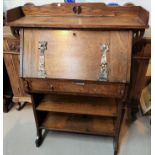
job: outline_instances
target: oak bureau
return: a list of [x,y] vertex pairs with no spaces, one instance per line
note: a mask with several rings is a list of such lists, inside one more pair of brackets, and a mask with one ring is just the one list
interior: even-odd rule
[[109,7],[102,3],[76,3],[70,4],[58,3],[41,6],[36,6],[32,4],[27,4],[23,6],[12,9],[7,12],[7,21],[12,30],[12,32],[16,37],[20,37],[20,77],[23,77],[25,90],[32,96],[32,102],[37,132],[36,147],[41,145],[43,138],[42,130],[53,130],[91,134],[104,135],[110,136],[114,138],[114,154],[116,155],[118,151],[118,147],[119,133],[124,111],[124,106],[128,98],[128,90],[130,82],[131,61],[132,51],[132,46],[143,37],[145,30],[148,26],[148,19],[149,15],[147,11],[141,7],[137,6],[127,6]]

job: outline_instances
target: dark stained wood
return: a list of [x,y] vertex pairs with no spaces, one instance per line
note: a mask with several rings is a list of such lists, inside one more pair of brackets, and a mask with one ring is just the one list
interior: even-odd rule
[[137,17],[131,18],[133,17],[107,17],[91,17],[93,18],[87,17],[46,17],[36,17],[26,16],[22,18],[13,22],[11,22],[8,24],[9,26],[20,27],[29,27],[54,28],[78,28],[80,29],[85,28],[90,28],[95,29],[93,28],[112,29],[135,29],[140,28],[138,29],[143,29],[147,27],[144,22]]
[[[108,7],[103,3],[75,3],[71,4],[61,3],[52,3],[54,4],[49,4],[41,6],[23,6],[22,9],[25,15],[28,16],[66,16],[134,16],[138,15],[139,7]],[[80,6],[81,8],[81,12],[80,14],[76,14],[73,10],[73,8],[76,6]]]
[[128,105],[131,110],[133,117],[136,112],[137,112],[138,106],[140,102],[140,98],[142,90],[145,86],[145,83],[147,79],[146,74],[148,66],[151,56],[151,39],[147,38],[144,38],[138,42],[133,46],[133,50],[132,65],[131,76],[131,80],[130,87],[128,95]]
[[20,69],[19,76],[22,77],[23,75],[23,54],[24,50],[23,52],[24,44],[23,38],[24,36],[24,30],[22,29],[20,29]]
[[115,83],[104,83],[97,82],[99,83],[93,82],[82,81],[62,80],[58,80],[40,79],[26,79],[26,83],[25,87],[29,92],[52,93],[52,92],[55,93],[73,94],[80,95],[102,96],[111,97],[120,98],[124,96],[125,84]]
[[19,7],[14,8],[9,10],[7,10],[7,16],[6,14],[7,18],[6,17],[7,21],[7,22],[11,22],[20,18],[24,16],[22,9],[23,8],[19,6]]
[[[133,64],[132,67],[132,77],[131,84],[130,95],[133,97],[130,97],[134,100],[137,100],[139,102],[138,100],[140,99],[141,92],[145,85],[145,79],[144,81],[146,75],[148,64],[150,60],[151,56],[151,40],[149,39],[144,39],[135,45],[134,46]],[[144,58],[146,59],[141,59]]]
[[108,58],[109,59],[108,64],[109,71],[108,80],[110,82],[121,82],[125,83],[130,81],[130,76],[131,60],[131,56],[132,48],[131,50],[132,44],[132,33],[130,30],[129,32],[123,31],[111,31],[110,38],[110,48]]
[[7,53],[18,54],[19,56],[20,44],[19,40],[13,38],[5,37],[4,40],[3,44],[4,52]]
[[[77,115],[65,114],[61,114],[53,113],[49,112],[43,121],[41,125],[41,128],[60,131],[74,132],[81,133],[93,134],[104,135],[108,135],[112,136],[114,133],[114,126],[113,119],[100,117],[85,116]],[[105,124],[107,125],[104,125]]]
[[143,21],[145,22],[143,23],[148,23],[149,17],[148,19],[149,15],[149,12],[144,9],[141,7],[139,7],[139,16],[142,20]]
[[[24,53],[23,68],[24,72],[23,76],[24,78],[28,77],[32,77],[37,78],[38,76],[38,62],[39,56],[38,47],[38,43],[40,40],[44,40],[48,42],[47,46],[47,50],[45,52],[45,63],[46,77],[49,78],[68,79],[95,80],[99,80],[100,65],[101,61],[101,57],[102,53],[100,48],[101,48],[102,43],[109,43],[109,32],[103,32],[99,31],[95,32],[91,31],[80,31],[52,30],[30,29],[26,29],[24,32],[24,51],[28,51]],[[31,43],[33,39],[34,44]],[[34,62],[32,65],[32,61]]]
[[37,108],[36,109],[40,111],[45,111],[60,112],[78,114],[92,115],[101,116],[111,116],[113,117],[117,115],[117,104],[115,100],[115,99],[102,98],[86,97],[73,96],[69,95],[45,95],[45,96],[40,102]]
[[10,80],[14,95],[16,96],[20,96],[25,94],[24,93],[22,90],[24,89],[20,89],[21,87],[21,81],[18,77],[19,65],[16,64],[19,64],[19,55],[13,55],[4,53],[3,57],[4,57],[5,64],[8,72],[9,77],[11,77],[11,79]]
[[3,59],[3,112],[6,113],[10,111],[8,110],[10,110],[12,106],[12,102],[10,101],[12,101],[12,97],[13,95],[9,79],[8,75],[4,61]]
[[[130,29],[143,29],[149,26],[147,25],[148,19],[148,12],[142,8],[140,7],[135,6],[131,7],[126,6],[116,7],[110,7],[106,6],[101,3],[77,3],[75,4],[61,4],[61,6],[58,6],[58,4],[53,4],[41,6],[27,5],[22,7],[23,12],[25,16],[25,17],[19,19],[8,23],[10,26],[21,27],[41,27],[62,28],[96,28],[125,29],[123,28]],[[78,14],[74,13],[73,8],[76,7],[80,7],[82,12]]]
[[[88,31],[66,30],[56,30],[28,29],[24,29],[24,57],[21,63],[23,63],[23,77],[25,78],[29,77],[38,78],[38,66],[39,56],[38,43],[42,40],[47,41],[47,49],[45,52],[45,64],[46,78],[62,79],[66,79],[87,80],[98,81],[100,72],[102,52],[100,47],[104,44],[108,44],[109,48],[107,55],[108,78],[107,81],[110,82],[122,82],[124,83],[129,82],[130,78],[131,55],[132,33],[124,31]],[[126,42],[123,41],[126,40]],[[34,42],[34,44],[31,43]]]
[[[24,86],[27,92],[31,93],[32,97],[33,107],[37,130],[36,147],[40,146],[42,139],[42,129],[93,134],[114,136],[114,155],[118,153],[118,147],[119,133],[124,111],[125,103],[130,102],[133,95],[134,90],[132,90],[137,84],[142,85],[139,81],[134,82],[134,75],[132,78],[131,95],[128,94],[128,86],[130,82],[131,60],[132,42],[135,46],[143,36],[145,30],[148,26],[148,12],[142,8],[134,6],[114,7],[105,6],[105,4],[93,3],[88,4],[78,3],[72,4],[53,4],[41,6],[36,6],[29,4],[22,7],[22,10],[25,16],[7,24],[12,27],[17,37],[20,28],[21,60],[21,75],[24,79]],[[99,76],[101,65],[103,70],[107,70],[108,76],[106,82],[100,81]],[[140,61],[143,57],[146,61],[147,51],[142,54],[137,54],[133,53],[134,59]],[[108,49],[106,54],[106,58],[102,57],[101,44],[108,44]],[[46,45],[38,46],[39,41],[47,41],[47,48],[44,53],[42,48]],[[39,69],[47,73],[42,76],[38,76]],[[138,71],[138,77],[143,72],[141,67]],[[107,101],[103,101],[103,97],[108,97]],[[139,90],[135,96],[139,95]],[[132,63],[137,67],[137,64]],[[45,95],[50,94],[50,97]]]
[[6,66],[7,72],[9,76],[9,81],[10,79],[11,86],[13,93],[13,99],[12,99],[15,103],[22,102],[29,102],[30,104],[30,97],[24,90],[23,81],[20,77],[19,79],[19,67],[20,61],[19,63],[19,58],[20,52],[19,54],[20,47],[20,43],[19,39],[18,39],[11,35],[11,31],[8,27],[4,27],[4,31],[3,48],[3,58]]

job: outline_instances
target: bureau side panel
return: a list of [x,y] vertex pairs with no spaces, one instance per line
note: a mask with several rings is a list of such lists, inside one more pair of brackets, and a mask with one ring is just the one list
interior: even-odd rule
[[22,67],[23,69],[22,73],[23,75],[21,76],[26,77],[36,77],[37,79],[38,75],[38,66],[39,60],[38,43],[38,36],[40,35],[39,32],[36,32],[35,29],[25,29],[24,32],[24,42],[23,46],[24,48],[23,55],[23,59],[22,57],[23,61]]
[[109,74],[108,78],[110,82],[121,82],[125,83],[130,81],[130,76],[131,60],[131,56],[132,38],[132,32],[128,31],[111,31],[110,34],[110,47],[108,57],[108,68]]

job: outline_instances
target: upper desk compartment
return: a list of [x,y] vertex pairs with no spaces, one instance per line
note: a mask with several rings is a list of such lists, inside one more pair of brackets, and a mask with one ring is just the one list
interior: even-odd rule
[[20,33],[21,47],[21,57],[20,64],[21,62],[20,70],[21,76],[25,78],[40,78],[63,79],[88,80],[93,81],[123,82],[124,83],[129,82],[130,77],[131,57],[132,43],[143,36],[145,28],[148,28],[148,12],[142,8],[137,6],[109,7],[101,3],[76,3],[74,4],[52,4],[41,6],[27,5],[10,10],[7,13],[7,17],[8,25],[12,27],[12,31],[17,37]]

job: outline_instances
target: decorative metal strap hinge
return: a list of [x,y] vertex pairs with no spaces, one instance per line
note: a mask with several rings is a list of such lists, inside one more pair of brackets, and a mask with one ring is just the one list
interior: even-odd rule
[[100,67],[99,80],[102,81],[107,81],[108,77],[108,73],[107,62],[107,52],[109,49],[108,44],[102,44],[101,46],[101,50],[102,54]]
[[39,53],[39,62],[38,77],[41,78],[45,78],[46,77],[45,64],[45,50],[47,50],[47,42],[45,41],[39,41],[39,47],[38,45]]

